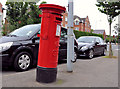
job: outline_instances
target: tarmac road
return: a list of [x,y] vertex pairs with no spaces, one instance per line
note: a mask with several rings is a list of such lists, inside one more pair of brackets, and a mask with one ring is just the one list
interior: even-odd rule
[[[83,58],[83,57],[78,59],[76,63],[74,63],[73,68],[73,73],[67,73],[67,67],[66,63],[60,64],[58,66],[57,81],[53,83],[48,84],[40,83],[36,82],[36,69],[34,68],[28,71],[24,72],[17,72],[10,70],[4,70],[2,74],[2,86],[5,87],[118,87],[118,58],[114,59],[104,58],[102,56],[98,56],[92,59],[93,60]],[[118,47],[115,45],[113,45],[114,49],[113,50],[115,56],[118,56]]]

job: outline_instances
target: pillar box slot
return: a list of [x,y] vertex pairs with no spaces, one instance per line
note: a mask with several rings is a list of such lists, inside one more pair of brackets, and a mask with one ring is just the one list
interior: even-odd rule
[[61,21],[62,21],[62,18],[60,18],[56,17],[56,20]]

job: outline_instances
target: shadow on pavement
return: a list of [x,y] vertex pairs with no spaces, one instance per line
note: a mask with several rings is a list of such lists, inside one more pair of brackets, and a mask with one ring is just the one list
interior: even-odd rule
[[[77,60],[95,60],[93,59],[99,57],[103,57],[101,56],[93,56],[95,57],[91,59],[88,58],[83,56],[79,56]],[[13,69],[15,68],[10,67],[8,68],[2,68],[2,72],[17,72]],[[67,59],[63,60],[65,59],[61,60],[59,60],[58,63],[58,65],[65,64],[67,63]],[[38,66],[35,66],[30,69],[28,71],[37,67]],[[76,62],[77,62],[77,61],[76,60]]]
[[10,67],[11,68],[2,68],[2,72],[7,72],[16,71],[14,69]]
[[[8,67],[10,68],[2,68],[2,72],[4,73],[5,72],[16,72],[13,67]],[[58,66],[59,65],[67,63],[67,60],[59,60],[58,62]],[[33,66],[33,67],[28,70],[28,71],[32,69],[34,69],[38,66]]]
[[101,57],[103,56],[97,55],[95,56],[91,59],[88,58],[84,56],[78,56],[78,60],[94,60],[94,58]]

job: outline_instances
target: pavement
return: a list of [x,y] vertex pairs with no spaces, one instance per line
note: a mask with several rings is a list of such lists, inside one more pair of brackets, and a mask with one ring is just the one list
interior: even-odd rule
[[[36,82],[36,68],[34,68],[28,71],[24,72],[7,71],[3,71],[2,74],[2,87],[118,87],[118,58],[104,58],[103,56],[98,56],[92,59],[81,58],[81,56],[77,61],[77,62],[73,64],[73,71],[72,73],[68,73],[67,70],[67,64],[65,63],[59,64],[58,67],[57,80],[55,82],[46,84],[47,83],[42,83]],[[117,48],[115,51],[114,49],[114,55],[118,57],[118,53]]]

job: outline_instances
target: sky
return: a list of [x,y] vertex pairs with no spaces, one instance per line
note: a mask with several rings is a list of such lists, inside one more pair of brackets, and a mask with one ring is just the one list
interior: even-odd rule
[[[73,0],[74,2],[74,15],[76,15],[82,18],[85,18],[87,15],[89,18],[89,20],[91,25],[91,29],[95,30],[99,30],[103,29],[105,30],[107,35],[109,34],[109,25],[107,20],[107,16],[104,14],[98,11],[98,9],[95,4],[97,3],[97,0]],[[40,0],[40,3],[39,1],[38,5],[43,1],[45,1],[49,4],[55,4],[60,5],[66,7],[67,10],[68,6],[67,8],[68,4],[68,0]],[[114,18],[117,20],[113,22],[112,26],[112,30],[115,30],[114,29],[114,25],[118,23],[118,17]],[[8,0],[0,0],[0,1],[3,5],[4,8],[5,6],[4,7],[5,3],[5,2]],[[114,35],[114,32],[112,31],[112,35]]]

